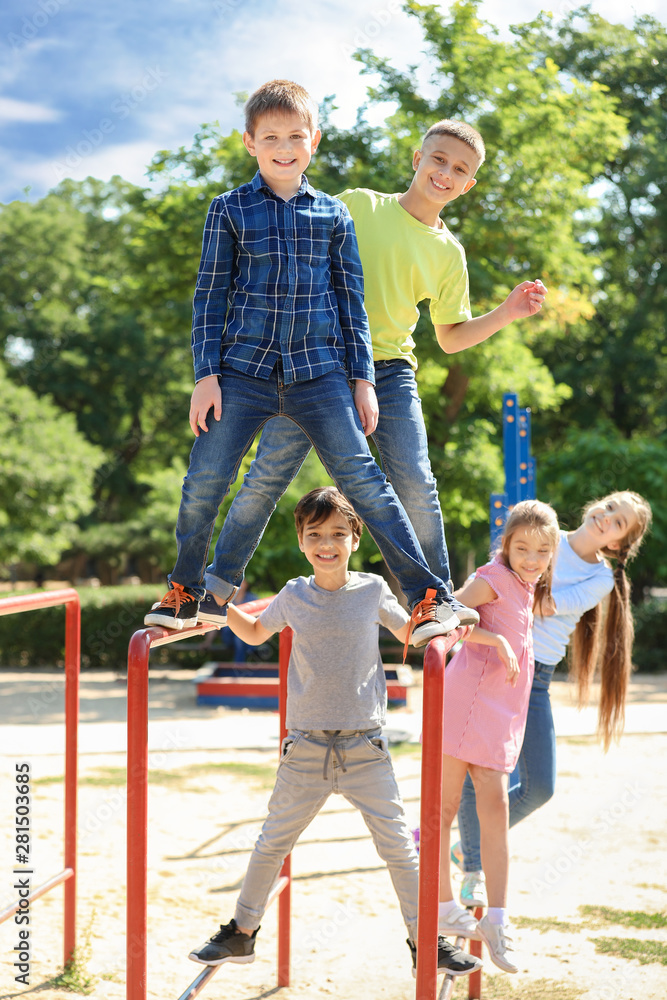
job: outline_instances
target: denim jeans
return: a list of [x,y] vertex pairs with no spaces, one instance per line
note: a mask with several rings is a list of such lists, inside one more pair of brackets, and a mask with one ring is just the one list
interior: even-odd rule
[[[379,424],[373,435],[384,471],[407,514],[432,573],[448,586],[450,581],[449,563],[437,486],[430,467],[427,437],[414,372],[407,362],[395,360],[376,363],[376,390],[379,406]],[[301,467],[312,444],[295,423],[282,419],[273,419],[265,426],[252,465],[235,497],[217,541],[212,562],[206,573],[206,587],[222,599],[227,598],[242,581],[247,563],[258,544],[277,503]]]
[[[549,694],[549,686],[555,666],[536,662],[534,678],[531,690],[524,741],[516,769],[509,777],[509,827],[513,826],[549,800],[554,795],[556,772],[556,745],[554,724]],[[464,861],[464,870],[468,872],[481,870],[480,833],[474,788],[469,773],[465,780],[458,814],[459,830]]]
[[[298,425],[315,448],[327,472],[354,507],[377,544],[391,572],[397,579],[411,607],[423,598],[427,588],[433,588],[441,595],[448,593],[445,583],[429,571],[416,536],[398,499],[371,455],[344,371],[339,369],[313,380],[285,385],[277,369],[268,380],[251,377],[226,367],[221,377],[222,411],[220,422],[208,414],[208,431],[196,437],[183,487],[176,531],[178,554],[170,581],[180,583],[202,598],[207,588],[225,600],[235,589],[225,582],[228,575],[208,577],[204,587],[204,569],[214,526],[220,505],[236,477],[242,459],[260,428],[274,416],[287,416]],[[241,534],[236,539],[241,565],[245,565],[252,550],[252,538]]]
[[269,812],[251,856],[236,908],[235,921],[242,927],[257,928],[262,918],[270,891],[277,878],[284,859],[291,851],[300,835],[314,818],[332,793],[339,793],[361,812],[379,855],[387,865],[410,937],[416,940],[418,889],[418,859],[406,821],[400,794],[385,740],[379,730],[350,733],[337,737],[337,754],[330,753],[326,780],[323,779],[323,764],[327,755],[328,738],[324,733],[291,731],[284,741],[276,782],[269,804]]

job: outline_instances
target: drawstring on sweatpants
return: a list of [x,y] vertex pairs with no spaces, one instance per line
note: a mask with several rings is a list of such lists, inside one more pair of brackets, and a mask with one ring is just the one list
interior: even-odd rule
[[323,767],[323,780],[327,780],[327,775],[329,760],[333,749],[338,763],[344,773],[346,773],[346,769],[337,743],[337,739],[340,734],[341,730],[331,731],[323,730],[329,738],[326,750]]

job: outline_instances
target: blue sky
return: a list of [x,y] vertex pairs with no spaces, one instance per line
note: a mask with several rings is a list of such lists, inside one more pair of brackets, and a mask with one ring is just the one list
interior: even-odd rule
[[[17,198],[39,198],[67,175],[78,179],[91,175],[105,179],[116,173],[135,183],[145,183],[145,168],[156,150],[189,144],[200,123],[218,120],[225,131],[243,124],[234,94],[251,90],[269,78],[286,77],[300,81],[318,100],[335,93],[339,107],[337,125],[351,125],[369,82],[350,55],[358,45],[368,46],[400,67],[421,61],[423,44],[417,23],[403,12],[398,0],[162,0],[4,0],[0,17],[0,203]],[[513,23],[529,20],[545,6],[557,15],[576,5],[568,0],[484,0],[480,14],[489,21],[502,26],[509,12]],[[593,8],[610,20],[631,23],[633,12],[651,14],[667,22],[667,0],[593,0]]]

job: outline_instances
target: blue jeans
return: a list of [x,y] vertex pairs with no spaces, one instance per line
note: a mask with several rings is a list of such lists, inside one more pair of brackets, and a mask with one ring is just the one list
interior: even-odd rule
[[[196,437],[184,483],[176,530],[178,553],[170,581],[182,584],[202,599],[207,588],[223,599],[230,597],[235,587],[225,582],[225,576],[207,575],[204,587],[205,564],[219,507],[235,478],[242,460],[259,429],[274,416],[285,416],[298,425],[317,452],[326,470],[366,524],[392,573],[396,576],[410,606],[421,600],[429,587],[444,595],[448,592],[445,583],[430,572],[414,532],[401,505],[369,451],[344,370],[337,370],[313,380],[284,384],[280,371],[275,370],[267,381],[225,368],[220,379],[223,413],[217,422],[209,411],[208,431]],[[251,536],[236,538],[242,565],[246,563],[253,548]]]
[[[524,741],[517,766],[509,779],[509,827],[513,826],[549,800],[554,795],[556,772],[556,746],[554,725],[549,693],[549,686],[555,667],[536,662],[534,679],[531,690]],[[468,872],[481,870],[480,831],[476,808],[476,801],[473,783],[468,773],[465,780],[458,814],[459,830],[464,861],[464,870]]]
[[[431,572],[449,587],[450,571],[443,523],[436,482],[430,466],[426,431],[414,372],[406,361],[376,362],[376,390],[379,406],[379,422],[373,437],[378,449],[383,469],[408,516]],[[208,568],[205,581],[209,589],[223,599],[227,598],[242,581],[247,563],[258,544],[277,503],[301,467],[311,447],[311,442],[295,423],[282,419],[273,419],[264,428],[252,465],[234,499],[216,544],[212,563]],[[341,488],[353,503],[353,496]]]

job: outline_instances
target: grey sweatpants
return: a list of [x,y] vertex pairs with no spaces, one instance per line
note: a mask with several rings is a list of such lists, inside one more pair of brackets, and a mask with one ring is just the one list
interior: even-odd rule
[[360,811],[370,832],[379,855],[387,865],[411,940],[417,939],[418,859],[406,821],[400,794],[385,740],[379,728],[365,732],[344,732],[337,737],[334,750],[329,752],[325,780],[323,769],[330,739],[326,733],[291,731],[284,741],[275,785],[269,804],[269,812],[253,851],[236,907],[235,920],[243,928],[257,929],[262,918],[270,891],[278,876],[284,859],[292,850],[299,837],[319,811],[332,793],[341,794]]

